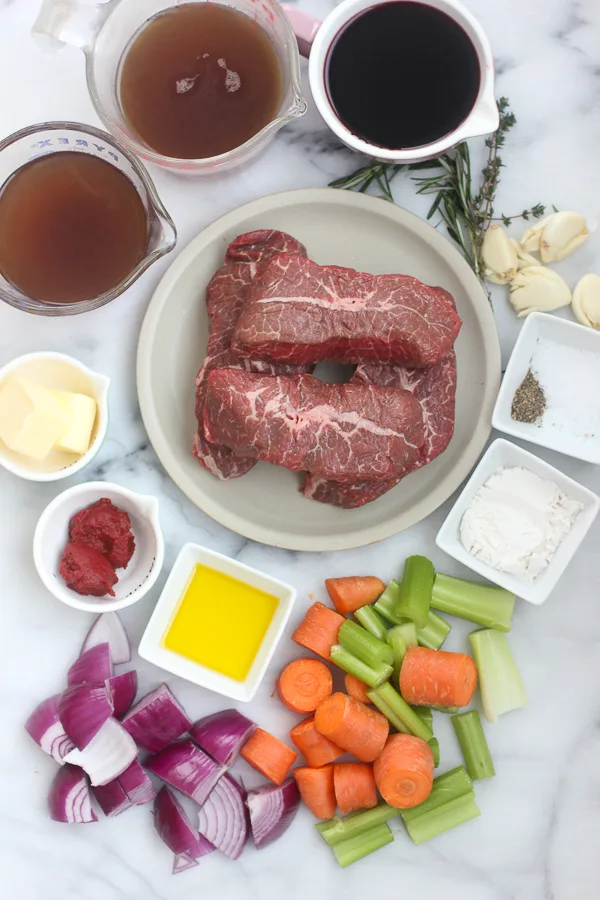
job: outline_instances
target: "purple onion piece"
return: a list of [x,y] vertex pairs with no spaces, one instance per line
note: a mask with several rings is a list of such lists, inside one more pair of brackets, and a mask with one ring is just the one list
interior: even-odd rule
[[235,709],[227,709],[202,718],[194,723],[189,730],[192,738],[197,744],[218,762],[228,767],[232,766],[238,758],[241,749],[247,740],[251,737],[257,725]]
[[134,701],[138,685],[138,676],[136,671],[132,670],[121,674],[110,677],[107,681],[107,687],[111,693],[114,710],[113,715],[117,718],[121,718],[130,708]]
[[296,783],[293,778],[288,778],[280,786],[274,785],[266,785],[248,793],[247,801],[253,838],[257,849],[264,847],[276,840],[287,830],[297,811],[300,801],[300,797]]
[[191,721],[166,684],[162,684],[160,687],[143,697],[125,716],[122,723],[138,744],[153,754],[158,753],[186,732],[191,727]]
[[72,765],[65,765],[59,769],[53,780],[48,798],[50,817],[55,821],[67,823],[88,823],[98,821],[92,808],[91,799],[87,779],[81,769]]
[[147,769],[197,803],[202,805],[225,770],[201,750],[188,738],[171,744],[146,762]]
[[120,814],[133,805],[130,799],[120,784],[118,779],[114,779],[106,784],[93,787],[92,791],[100,807],[107,816],[115,816]]
[[74,748],[73,742],[68,738],[60,721],[59,712],[59,702],[60,695],[56,695],[43,701],[35,708],[26,721],[24,726],[27,732],[43,751],[50,755],[61,766],[64,761],[64,756]]
[[65,756],[65,761],[81,767],[88,775],[93,786],[104,785],[120,776],[133,762],[137,756],[137,748],[133,740],[116,719],[109,718],[95,736],[83,750],[75,748]]
[[239,784],[229,775],[225,774],[216,785],[199,812],[199,832],[220,851],[229,858],[235,860],[240,856],[248,836],[248,826],[245,802],[245,793]]
[[186,853],[182,853],[180,854],[175,854],[173,864],[172,874],[178,874],[190,868],[198,865],[198,862]]
[[104,642],[91,647],[82,654],[69,669],[67,675],[67,682],[68,686],[89,682],[99,684],[113,676],[114,670],[108,642]]
[[166,845],[176,854],[188,853],[194,860],[214,851],[214,846],[202,836],[195,829],[178,800],[167,787],[163,786],[156,796],[154,806],[154,822],[157,832]]
[[108,641],[112,661],[114,665],[129,662],[131,658],[131,648],[125,630],[119,617],[116,612],[106,612],[97,617],[87,635],[81,649],[81,655],[92,647]]
[[58,702],[60,720],[67,735],[79,750],[83,750],[97,734],[105,723],[112,716],[113,706],[111,698],[105,684],[86,683],[70,686],[60,697]]
[[119,782],[133,804],[138,805],[142,805],[152,800],[156,796],[156,792],[148,775],[136,759],[131,764],[118,778]]

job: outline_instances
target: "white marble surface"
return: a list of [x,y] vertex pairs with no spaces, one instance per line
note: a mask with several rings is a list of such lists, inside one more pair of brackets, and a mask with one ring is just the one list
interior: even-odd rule
[[[541,609],[519,603],[510,640],[529,692],[530,707],[487,728],[498,777],[476,787],[482,818],[417,849],[401,832],[393,844],[350,870],[341,871],[315,833],[304,810],[279,844],[260,853],[248,848],[237,865],[213,856],[177,878],[170,875],[171,856],[154,833],[148,807],[83,828],[49,822],[44,801],[54,767],[22,731],[23,719],[40,699],[58,690],[92,617],[62,606],[44,591],[32,566],[31,541],[36,519],[60,487],[25,483],[0,470],[0,599],[1,607],[0,850],[1,896],[9,900],[188,900],[201,896],[229,900],[267,900],[388,895],[430,900],[591,900],[600,897],[600,730],[600,613],[598,609],[598,522],[553,595]],[[301,595],[295,618],[299,618],[310,594],[323,597],[322,578],[361,570],[390,578],[411,551],[430,554],[440,569],[457,573],[461,569],[434,549],[433,539],[445,513],[444,507],[409,532],[357,552],[323,555],[295,554],[252,544],[218,526],[191,505],[167,478],[147,442],[136,401],[134,363],[138,331],[149,297],[172,256],[152,268],[126,295],[102,310],[75,318],[43,319],[0,307],[0,364],[21,353],[44,348],[70,352],[113,377],[109,436],[96,462],[79,478],[103,478],[157,494],[167,546],[165,573],[183,541],[195,540],[295,582]],[[600,6],[596,0],[465,0],[489,32],[498,62],[498,91],[509,96],[519,121],[507,144],[499,207],[510,214],[539,201],[579,209],[594,219],[600,208]],[[179,248],[218,215],[265,193],[319,185],[358,166],[359,160],[335,141],[312,107],[305,118],[286,130],[250,168],[214,181],[182,182],[158,171],[152,174],[179,230]],[[37,121],[65,118],[96,122],[85,88],[82,57],[75,49],[45,56],[28,37],[38,0],[0,0],[0,136]],[[282,648],[250,713],[282,737],[295,719],[270,698],[273,673],[294,653],[289,643]],[[175,679],[168,679],[193,717],[220,707],[219,698]],[[600,239],[597,235],[560,269],[570,279],[600,267]],[[600,469],[542,451],[543,456],[591,488],[600,492]],[[500,291],[494,302],[506,358],[520,326]],[[157,591],[122,616],[133,641],[138,641],[157,596]],[[439,726],[444,768],[458,763],[458,752],[449,730]],[[397,202],[422,213],[408,179],[397,179]],[[142,691],[161,680],[161,672],[149,665],[139,665]],[[333,5],[330,0],[302,0],[305,9],[322,16]],[[466,626],[457,625],[448,642],[449,649],[465,648]]]

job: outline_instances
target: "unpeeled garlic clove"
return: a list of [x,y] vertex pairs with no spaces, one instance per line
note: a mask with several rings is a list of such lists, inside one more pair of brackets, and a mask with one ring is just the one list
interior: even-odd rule
[[526,230],[520,238],[519,243],[523,250],[527,253],[540,252],[541,235],[550,217],[543,218],[545,219],[540,220]]
[[580,279],[573,292],[572,304],[574,315],[581,324],[591,328],[600,329],[600,276],[593,274],[587,274]]
[[517,273],[510,286],[510,301],[519,317],[524,317],[535,311],[551,311],[569,305],[572,299],[570,289],[564,280],[555,272],[542,266],[537,266],[526,268]]
[[564,259],[572,253],[588,239],[590,233],[583,215],[572,211],[562,211],[552,215],[548,218],[541,234],[540,249],[542,261],[546,263],[559,261]]
[[528,267],[540,267],[542,264],[536,257],[525,251],[521,245],[517,241],[513,239],[512,242],[517,252],[518,263],[517,268],[519,271]]
[[507,233],[501,225],[492,225],[486,232],[482,246],[482,258],[486,266],[486,276],[489,281],[498,284],[508,284],[516,274],[518,261],[517,252]]

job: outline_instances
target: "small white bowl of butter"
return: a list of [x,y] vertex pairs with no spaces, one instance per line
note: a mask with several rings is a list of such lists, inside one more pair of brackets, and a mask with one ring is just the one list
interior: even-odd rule
[[75,474],[90,462],[98,451],[106,435],[108,424],[108,398],[109,378],[93,371],[71,356],[56,352],[44,351],[19,356],[0,369],[0,465],[17,476],[31,481],[48,482],[60,480]]

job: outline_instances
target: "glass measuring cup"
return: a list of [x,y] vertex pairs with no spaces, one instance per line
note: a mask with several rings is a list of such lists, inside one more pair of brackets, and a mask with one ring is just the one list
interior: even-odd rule
[[306,112],[306,103],[302,93],[299,56],[296,38],[285,14],[276,0],[184,0],[185,3],[216,2],[250,16],[266,31],[280,60],[282,76],[282,92],[277,115],[255,135],[240,146],[220,155],[202,159],[178,159],[162,155],[149,148],[131,128],[123,116],[119,95],[120,68],[123,57],[133,40],[148,21],[158,14],[179,5],[183,0],[112,0],[102,3],[86,2],[82,0],[43,0],[39,16],[32,29],[33,34],[43,38],[46,46],[56,50],[68,43],[82,49],[86,58],[86,74],[89,93],[97,113],[107,129],[132,151],[145,160],[179,173],[198,174],[212,174],[242,163],[264,147],[280,128]]
[[60,152],[77,152],[95,156],[114,166],[126,176],[136,189],[145,209],[147,224],[147,244],[145,256],[124,280],[113,288],[94,298],[72,303],[52,303],[31,299],[0,274],[0,299],[18,309],[36,314],[50,316],[71,315],[102,307],[129,288],[148,267],[175,247],[177,236],[175,226],[157,194],[154,184],[139,161],[108,134],[91,126],[70,122],[50,122],[24,128],[0,142],[0,187],[24,164],[40,157]]

